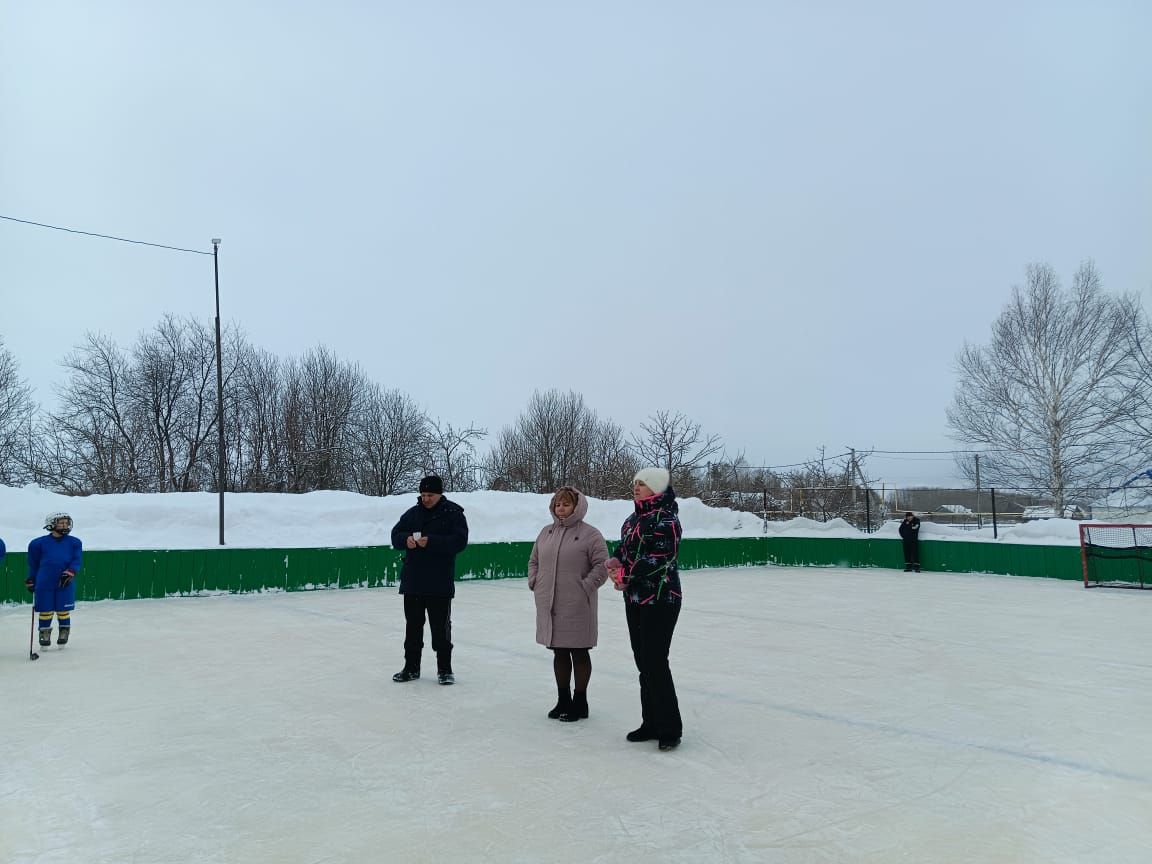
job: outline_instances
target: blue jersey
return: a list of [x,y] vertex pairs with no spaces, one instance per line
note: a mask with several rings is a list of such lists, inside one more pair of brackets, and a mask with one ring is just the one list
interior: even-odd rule
[[59,587],[64,570],[70,570],[78,574],[82,561],[82,543],[77,537],[70,535],[58,537],[48,534],[35,539],[29,544],[27,557],[30,576],[37,590]]

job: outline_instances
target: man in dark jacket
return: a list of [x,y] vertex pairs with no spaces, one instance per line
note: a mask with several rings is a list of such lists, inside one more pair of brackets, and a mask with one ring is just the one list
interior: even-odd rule
[[899,533],[902,539],[903,551],[905,563],[905,572],[920,572],[919,555],[918,551],[919,533],[921,522],[912,512],[906,512],[904,518],[899,527]]
[[405,512],[392,530],[392,545],[398,550],[406,550],[399,591],[403,595],[406,626],[404,646],[405,660],[404,668],[392,677],[395,682],[402,683],[419,679],[425,615],[429,625],[432,647],[437,656],[438,680],[441,685],[453,685],[451,627],[451,604],[454,593],[455,559],[468,543],[468,528],[463,508],[443,496],[443,483],[439,476],[428,476],[420,481],[419,503]]

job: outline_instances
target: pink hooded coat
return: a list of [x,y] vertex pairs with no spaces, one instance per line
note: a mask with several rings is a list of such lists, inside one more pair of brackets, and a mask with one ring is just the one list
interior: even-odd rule
[[551,648],[588,648],[597,645],[598,629],[598,590],[609,577],[604,563],[609,558],[606,543],[600,532],[583,521],[588,509],[587,498],[580,492],[573,514],[561,522],[553,513],[553,523],[541,531],[533,547],[530,557],[528,587],[534,592],[536,607],[536,642]]

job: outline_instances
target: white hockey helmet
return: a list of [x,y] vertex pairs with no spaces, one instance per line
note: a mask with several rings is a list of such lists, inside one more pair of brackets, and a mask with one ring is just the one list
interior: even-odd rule
[[[45,517],[44,524],[44,529],[50,531],[58,530],[62,534],[68,534],[72,530],[73,524],[73,520],[69,513],[61,511],[51,513]],[[67,520],[67,526],[57,529],[56,525],[59,520]]]

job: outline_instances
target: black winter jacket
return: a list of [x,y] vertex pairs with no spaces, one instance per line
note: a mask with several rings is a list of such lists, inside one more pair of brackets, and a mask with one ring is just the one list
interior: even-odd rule
[[678,549],[682,533],[675,492],[670,486],[664,493],[635,503],[635,510],[626,520],[621,529],[621,542],[616,546],[615,556],[622,565],[626,603],[641,605],[658,604],[681,605],[682,591],[678,568]]
[[912,521],[902,520],[899,527],[899,533],[902,539],[906,541],[913,541],[918,540],[919,532],[921,523],[918,517],[913,516]]
[[[446,498],[442,498],[435,507],[428,509],[419,503],[405,512],[392,530],[391,538],[393,547],[406,553],[401,575],[399,592],[403,594],[454,597],[455,558],[468,544],[468,527],[463,508]],[[428,538],[427,546],[407,550],[406,539],[417,531]]]

